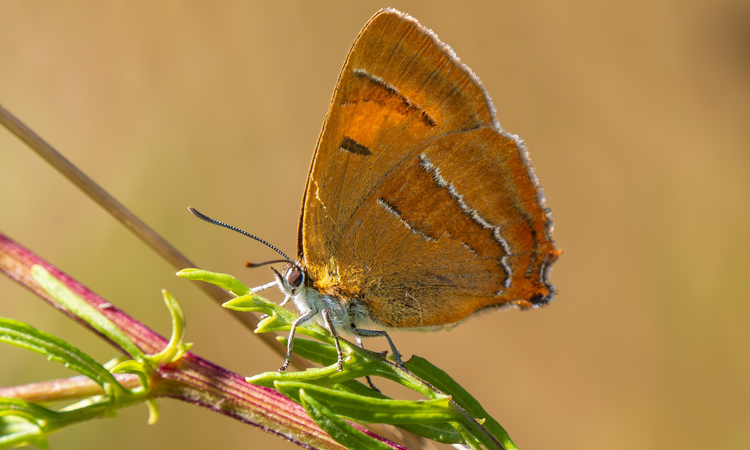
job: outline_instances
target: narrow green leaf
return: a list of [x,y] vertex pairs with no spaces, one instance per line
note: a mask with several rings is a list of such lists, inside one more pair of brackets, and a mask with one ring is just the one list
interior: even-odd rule
[[178,301],[170,294],[166,290],[162,290],[163,297],[170,314],[172,321],[172,332],[170,340],[166,347],[160,352],[152,355],[148,355],[147,358],[150,362],[152,367],[156,367],[160,364],[164,364],[177,361],[192,345],[192,343],[183,344],[185,325],[185,319],[184,314]]
[[231,292],[238,296],[243,296],[250,293],[251,289],[246,286],[234,277],[230,275],[211,272],[193,268],[187,268],[176,273],[177,276],[196,281],[203,281],[218,286]]
[[[25,445],[35,445],[43,449],[49,448],[42,428],[34,421],[17,415],[0,415],[0,449],[18,447]],[[0,410],[0,414],[2,414],[2,410]]]
[[109,370],[113,373],[126,373],[138,375],[143,390],[148,391],[149,387],[149,368],[148,363],[139,362],[134,360],[126,360],[116,365]]
[[[295,339],[294,346],[294,352],[300,356],[314,362],[325,366],[329,366],[337,363],[337,352],[334,345],[306,339]],[[277,340],[286,346],[288,341],[286,337],[278,335]]]
[[266,299],[256,294],[251,293],[225,302],[222,306],[228,309],[244,312],[259,312],[271,316],[277,315],[280,321],[282,321],[286,324],[291,325],[297,317],[294,313],[283,308],[277,304]]
[[66,309],[84,321],[117,344],[134,359],[145,363],[145,355],[115,324],[108,319],[98,310],[84,301],[48,272],[41,265],[33,265],[31,271],[36,282]]
[[318,382],[323,385],[329,386],[350,379],[346,371],[342,372],[338,372],[336,366],[332,365],[327,367],[307,369],[299,372],[285,372],[281,373],[277,371],[267,372],[246,378],[246,381],[255,385],[273,388],[276,381],[306,381],[312,383]]
[[[276,304],[256,294],[250,293],[225,302],[222,306],[226,308],[243,312],[260,312],[271,315],[276,311]],[[294,316],[291,312],[287,311],[290,319]]]
[[373,450],[393,450],[391,447],[365,434],[334,415],[322,404],[314,399],[306,395],[305,391],[301,391],[299,395],[303,406],[313,420],[336,441],[348,448],[352,449]]
[[116,389],[121,392],[127,391],[116,380],[109,371],[88,355],[75,347],[60,339],[24,323],[10,319],[0,317],[0,341],[8,343],[45,355],[47,359],[61,363],[73,370],[90,378],[102,387],[106,392]]
[[429,423],[461,420],[463,418],[449,407],[450,402],[448,398],[433,400],[411,401],[404,400],[382,399],[359,395],[344,391],[327,388],[305,383],[285,381],[277,381],[274,385],[278,391],[296,402],[300,402],[299,393],[303,390],[327,407],[333,413],[342,418],[362,423],[386,423],[391,424],[414,423]]
[[[438,422],[433,423],[415,424],[396,424],[394,425],[416,435],[439,442],[447,444],[462,444],[464,441],[460,434],[456,431],[455,427],[448,423]],[[356,380],[349,380],[332,387],[337,386],[355,394],[381,399],[391,399],[383,394],[370,389],[371,388]]]
[[[249,294],[226,302],[222,306],[228,309],[244,312],[259,312],[269,316],[260,321],[254,333],[289,331],[293,323],[299,316],[275,303],[255,294]],[[311,321],[301,325],[297,328],[297,332],[326,342],[333,342],[327,330]]]
[[431,384],[436,388],[443,392],[452,396],[454,402],[463,408],[473,417],[477,419],[486,419],[483,425],[507,450],[519,450],[506,431],[495,419],[491,417],[476,399],[450,376],[445,372],[425,359],[415,355],[409,361],[405,363],[405,366],[416,375]]
[[155,399],[147,399],[146,404],[148,408],[149,414],[148,424],[151,425],[155,424],[159,418],[159,409]]
[[41,426],[48,422],[57,421],[62,417],[63,413],[56,412],[42,406],[34,404],[18,399],[0,397],[0,416],[16,416]]
[[[100,402],[58,412],[18,399],[0,398],[0,448],[17,445],[22,442],[32,443],[36,445],[44,445],[45,437],[51,433],[64,427],[99,417],[105,417],[113,413],[115,408],[128,406],[140,402],[142,398],[127,397],[125,401],[116,407],[107,397]],[[30,426],[23,426],[23,421],[27,422]],[[32,428],[35,424],[37,429]]]
[[394,426],[405,430],[413,434],[445,444],[465,444],[465,440],[450,423],[435,422],[437,423],[423,424],[395,424]]
[[[454,423],[455,428],[462,437],[467,446],[472,450],[483,450],[482,441],[478,438],[476,434],[471,432],[467,427],[462,424],[458,423]],[[497,448],[494,446],[489,446],[488,448]]]

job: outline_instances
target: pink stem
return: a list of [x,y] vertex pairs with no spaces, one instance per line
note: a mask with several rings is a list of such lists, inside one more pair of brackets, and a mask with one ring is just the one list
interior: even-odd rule
[[[303,408],[274,390],[250,384],[240,375],[218,366],[188,351],[178,362],[159,366],[157,379],[152,381],[154,396],[169,397],[196,404],[257,427],[304,447],[318,449],[344,449],[341,445],[335,442],[310,419]],[[0,233],[0,270],[68,316],[100,335],[86,323],[63,308],[32,278],[31,266],[40,265],[90,305],[96,307],[113,322],[142,350],[148,354],[157,353],[167,345],[167,340],[107,301],[97,295],[47,262]],[[63,387],[86,389],[88,384],[76,377],[66,380],[39,383],[0,390],[0,395],[14,393],[21,398],[35,398],[44,402],[42,390]],[[405,448],[357,426],[361,430],[397,449]],[[117,350],[123,350],[107,339]]]

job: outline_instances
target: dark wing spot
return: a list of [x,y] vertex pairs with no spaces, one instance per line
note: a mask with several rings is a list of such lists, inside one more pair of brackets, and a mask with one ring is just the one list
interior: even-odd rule
[[372,153],[368,148],[364,146],[347,136],[344,136],[340,145],[340,148],[351,153],[368,156]]
[[421,121],[427,125],[427,126],[434,127],[437,125],[435,120],[425,111],[421,111],[421,113],[420,117]]
[[371,74],[363,69],[358,69],[354,71],[354,75],[358,77],[366,80],[384,90],[390,97],[393,101],[382,102],[383,106],[390,107],[397,111],[403,115],[407,115],[415,113],[419,113],[419,120],[426,125],[434,128],[437,124],[433,117],[428,113],[410,100],[405,96],[395,87],[379,77]]
[[529,299],[529,302],[536,306],[541,306],[545,305],[549,302],[550,298],[549,296],[545,296],[539,293],[534,295]]

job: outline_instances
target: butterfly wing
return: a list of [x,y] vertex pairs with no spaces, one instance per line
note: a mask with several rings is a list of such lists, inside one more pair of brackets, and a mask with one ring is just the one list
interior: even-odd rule
[[489,97],[477,78],[435,35],[412,18],[393,10],[382,10],[367,23],[356,40],[342,69],[310,169],[300,221],[298,251],[317,290],[345,302],[355,300],[367,310],[372,321],[388,327],[437,327],[455,323],[484,308],[514,304],[526,307],[547,303],[553,292],[546,275],[558,253],[551,238],[552,221],[521,142],[500,130]]

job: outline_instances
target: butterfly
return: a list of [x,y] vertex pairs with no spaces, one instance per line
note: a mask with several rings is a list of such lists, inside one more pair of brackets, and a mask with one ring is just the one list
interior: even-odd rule
[[437,330],[451,327],[482,311],[513,306],[528,309],[548,304],[555,292],[548,279],[551,268],[560,253],[552,239],[553,221],[522,141],[500,128],[489,96],[477,77],[436,35],[411,17],[391,8],[378,11],[362,29],[350,50],[338,80],[309,171],[298,227],[297,259],[293,261],[273,246],[289,262],[281,272],[274,270],[275,281],[263,287],[278,286],[288,302],[291,298],[301,313],[291,328],[286,358],[280,372],[289,366],[296,327],[312,319],[321,317],[337,343],[339,371],[344,361],[337,337],[341,332],[359,337],[385,336],[399,367],[404,365],[386,329]]

